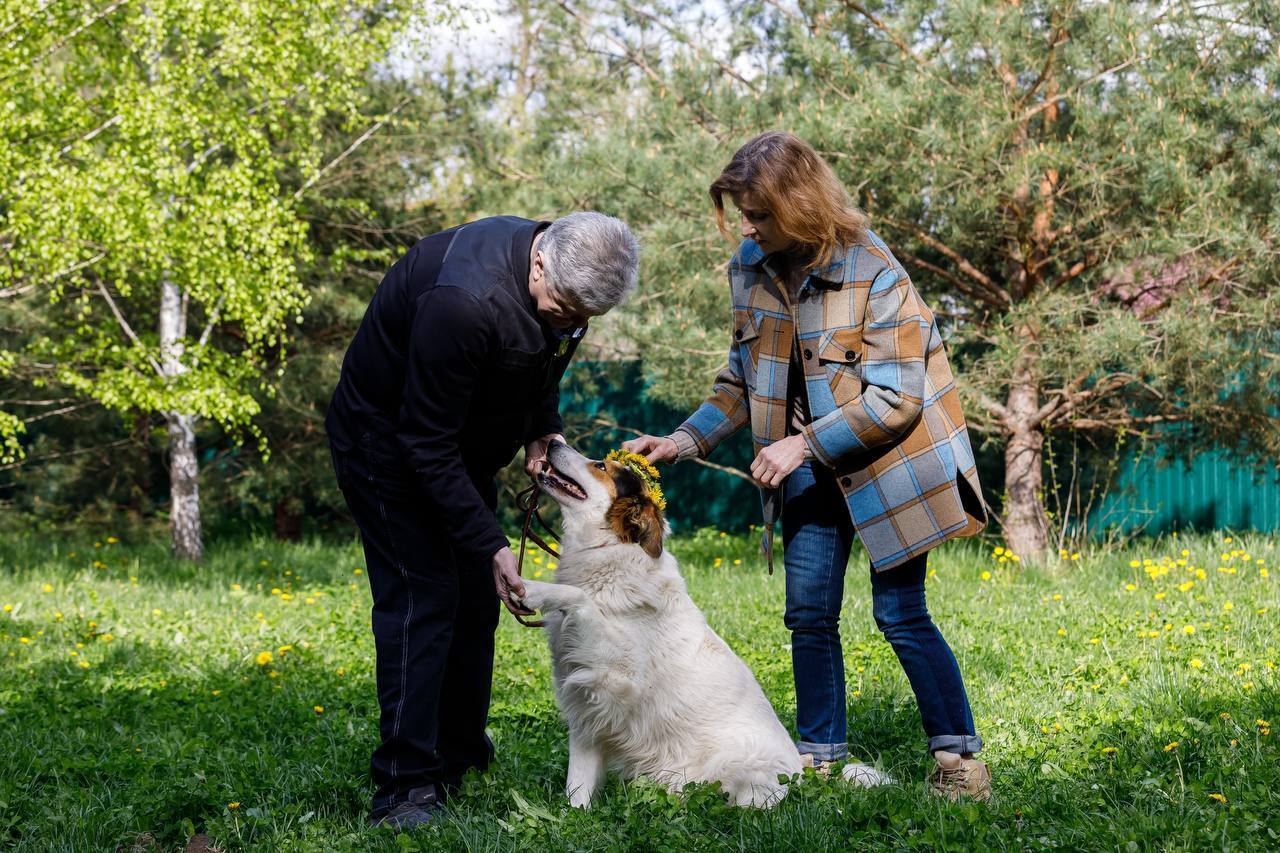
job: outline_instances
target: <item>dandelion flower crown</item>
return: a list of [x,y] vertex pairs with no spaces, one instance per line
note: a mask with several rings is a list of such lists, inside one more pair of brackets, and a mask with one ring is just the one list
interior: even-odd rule
[[666,502],[659,482],[660,476],[658,471],[647,459],[644,455],[623,450],[613,450],[607,454],[606,459],[615,461],[626,467],[639,477],[647,494],[661,510],[666,511]]

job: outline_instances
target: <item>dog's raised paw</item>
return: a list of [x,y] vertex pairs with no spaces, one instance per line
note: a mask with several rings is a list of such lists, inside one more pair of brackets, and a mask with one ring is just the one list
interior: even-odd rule
[[843,767],[842,776],[847,781],[862,787],[873,787],[891,784],[895,781],[891,776],[869,765],[855,762],[850,762]]

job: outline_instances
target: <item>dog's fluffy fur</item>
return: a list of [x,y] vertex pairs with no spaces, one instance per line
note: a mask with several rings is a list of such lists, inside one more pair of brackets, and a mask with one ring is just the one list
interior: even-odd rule
[[769,807],[787,794],[779,779],[800,772],[803,759],[749,669],[708,625],[688,594],[674,557],[662,548],[666,520],[635,474],[617,462],[588,460],[560,442],[548,452],[552,469],[539,482],[561,504],[564,532],[555,584],[526,581],[525,606],[544,612],[553,663],[554,690],[569,730],[568,795],[573,806],[587,807],[609,768],[626,778],[647,777],[678,791],[688,782],[718,780],[734,804]]

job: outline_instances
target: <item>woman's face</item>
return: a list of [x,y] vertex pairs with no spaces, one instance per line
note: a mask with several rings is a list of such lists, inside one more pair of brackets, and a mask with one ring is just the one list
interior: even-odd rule
[[741,235],[747,239],[751,239],[757,243],[765,254],[769,254],[787,249],[793,242],[782,233],[774,216],[752,194],[732,195],[732,202],[739,212]]

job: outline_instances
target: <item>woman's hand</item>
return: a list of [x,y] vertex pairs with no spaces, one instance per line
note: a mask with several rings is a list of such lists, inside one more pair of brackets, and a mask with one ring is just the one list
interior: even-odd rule
[[651,464],[670,462],[675,460],[678,456],[678,448],[675,441],[667,437],[661,437],[650,435],[645,435],[623,442],[622,448],[628,452],[641,454],[645,456]]
[[752,463],[750,473],[759,485],[768,488],[778,488],[786,477],[804,462],[807,454],[807,446],[804,436],[798,434],[790,436],[763,448]]

